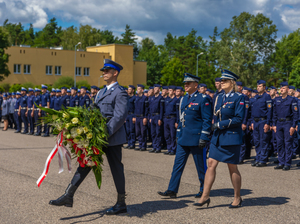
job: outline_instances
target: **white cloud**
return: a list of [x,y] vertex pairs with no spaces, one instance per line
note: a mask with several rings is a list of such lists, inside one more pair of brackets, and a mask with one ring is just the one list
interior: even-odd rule
[[88,24],[100,29],[108,29],[113,31],[118,35],[123,32],[126,24],[129,24],[138,37],[144,37],[148,36],[156,41],[156,43],[162,43],[167,31],[175,35],[185,35],[193,28],[199,32],[197,33],[205,38],[211,35],[215,26],[218,26],[219,31],[228,26],[233,16],[237,16],[242,12],[246,11],[254,14],[261,13],[270,17],[279,28],[279,33],[286,33],[300,27],[300,4],[299,0],[200,0],[149,0],[145,1],[137,0],[113,0],[109,1],[99,0],[0,0],[0,23],[8,18],[11,23],[21,22],[24,24],[33,23],[35,28],[43,28],[50,18],[54,16],[59,20],[76,25],[81,24]]

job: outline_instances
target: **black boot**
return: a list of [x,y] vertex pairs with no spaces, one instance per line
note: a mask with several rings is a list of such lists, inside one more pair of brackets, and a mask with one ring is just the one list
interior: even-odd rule
[[118,194],[118,197],[117,202],[113,207],[106,211],[106,214],[109,215],[115,215],[121,213],[126,213],[127,211],[127,207],[125,201],[125,194]]
[[74,194],[77,189],[77,186],[70,184],[69,184],[66,190],[64,195],[55,200],[51,200],[49,203],[49,204],[59,206],[63,206],[63,205],[67,207],[72,207],[73,205],[73,198]]

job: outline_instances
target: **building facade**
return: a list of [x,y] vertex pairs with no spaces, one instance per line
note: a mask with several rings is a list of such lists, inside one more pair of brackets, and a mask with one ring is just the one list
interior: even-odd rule
[[121,72],[118,79],[119,83],[124,86],[133,85],[140,83],[146,84],[147,78],[147,63],[145,62],[133,60],[133,46],[116,44],[88,47],[85,51],[76,51],[76,70],[75,67],[75,51],[67,50],[51,49],[24,47],[20,46],[10,47],[5,51],[10,55],[8,66],[11,74],[0,83],[19,84],[30,82],[36,85],[45,84],[49,84],[53,85],[56,80],[63,76],[68,76],[74,78],[76,73],[76,81],[86,80],[91,85],[103,86],[105,84],[100,70],[103,66],[104,59],[111,59],[121,64],[124,68]]

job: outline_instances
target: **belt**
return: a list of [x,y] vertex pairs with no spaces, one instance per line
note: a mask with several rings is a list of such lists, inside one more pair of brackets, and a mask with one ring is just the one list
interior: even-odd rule
[[28,108],[28,110],[32,110],[34,108]]
[[134,116],[138,117],[144,117],[144,115],[142,114],[138,114]]
[[15,109],[14,111],[16,112],[17,111],[18,113],[19,109]]
[[152,116],[155,116],[161,114],[159,113],[152,113]]
[[278,120],[281,122],[287,121],[291,121],[293,119],[290,117],[286,117],[288,118],[279,118]]
[[33,110],[37,111],[40,109],[36,108]]
[[255,120],[256,122],[266,120],[268,118],[263,117],[261,118],[254,118],[254,122]]
[[171,115],[169,116],[165,116],[165,118],[170,119],[171,118],[175,118],[176,116]]
[[25,107],[21,107],[21,109],[28,109]]

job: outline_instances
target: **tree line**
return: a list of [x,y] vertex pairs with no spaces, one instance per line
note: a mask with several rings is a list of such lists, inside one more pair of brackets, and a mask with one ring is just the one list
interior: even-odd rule
[[[280,81],[289,81],[290,85],[300,86],[300,29],[282,37],[277,42],[277,27],[271,19],[261,13],[254,15],[244,11],[238,16],[234,16],[227,28],[219,32],[218,28],[214,27],[212,35],[206,40],[193,29],[186,35],[176,36],[168,32],[162,44],[157,44],[151,39],[147,37],[138,43],[135,33],[127,24],[124,33],[121,34],[121,38],[114,36],[112,31],[97,29],[89,25],[72,26],[64,29],[58,25],[56,19],[52,18],[42,30],[35,32],[32,25],[26,30],[21,23],[14,24],[6,20],[0,30],[0,36],[7,36],[7,46],[20,45],[21,44],[44,48],[60,46],[68,50],[74,50],[74,46],[79,42],[83,44],[80,46],[84,49],[88,46],[93,46],[97,44],[109,44],[114,43],[134,45],[134,60],[147,61],[147,85],[158,83],[165,85],[182,85],[183,73],[186,72],[200,76],[202,82],[207,84],[209,88],[214,88],[214,78],[219,77],[221,69],[228,69],[236,73],[245,86],[255,87],[257,79],[265,79],[269,85],[279,86]],[[0,74],[4,74],[2,70],[0,64]],[[1,57],[1,44],[0,49],[0,61]],[[197,66],[197,55],[198,57],[198,69]]]

